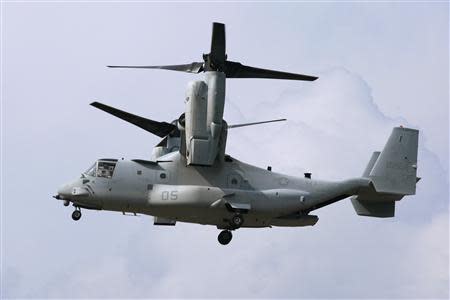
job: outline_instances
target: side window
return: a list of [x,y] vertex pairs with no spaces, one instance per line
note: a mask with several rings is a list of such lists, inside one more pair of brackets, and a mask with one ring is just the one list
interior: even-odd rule
[[111,178],[113,175],[116,164],[116,162],[106,161],[99,161],[97,167],[97,177]]

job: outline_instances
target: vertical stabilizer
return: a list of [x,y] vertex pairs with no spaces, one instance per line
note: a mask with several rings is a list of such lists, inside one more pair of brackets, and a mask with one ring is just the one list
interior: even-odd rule
[[385,193],[401,195],[414,195],[416,190],[417,172],[418,133],[419,135],[419,130],[400,127],[395,127],[392,132],[383,150],[379,156],[369,174],[369,177],[378,193]]
[[382,152],[374,152],[363,174],[363,177],[369,178],[372,184],[370,188],[361,190],[359,193],[351,198],[352,204],[357,214],[362,216],[381,217],[393,217],[395,214],[395,202],[400,200],[406,195],[411,195],[415,194],[416,183],[418,180],[416,176],[417,162],[418,134],[417,130],[399,127],[395,127],[392,132]]
[[364,177],[368,178],[377,160],[381,153],[382,152],[376,151],[372,153],[372,155],[366,167],[366,168],[363,173],[363,177]]

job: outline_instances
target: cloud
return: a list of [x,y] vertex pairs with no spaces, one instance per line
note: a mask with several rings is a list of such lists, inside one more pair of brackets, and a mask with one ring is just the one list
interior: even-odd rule
[[[2,235],[1,298],[204,297],[379,298],[448,298],[448,17],[448,2],[437,5],[323,5],[294,3],[282,6],[277,3],[260,5],[196,4],[177,4],[176,15],[172,5],[149,3],[115,5],[25,4],[8,3],[5,7],[3,34],[4,66],[2,126]],[[287,117],[289,122],[230,130],[228,152],[239,159],[261,166],[272,165],[274,170],[300,176],[306,171],[313,172],[313,178],[338,179],[361,175],[372,151],[382,148],[393,126],[401,124],[420,129],[419,182],[416,196],[407,197],[398,204],[395,219],[373,219],[356,216],[349,201],[345,200],[316,211],[320,219],[317,226],[306,228],[241,229],[235,233],[231,245],[222,248],[216,241],[218,230],[213,227],[179,223],[175,228],[154,227],[150,217],[127,217],[111,212],[83,211],[83,219],[77,224],[70,219],[71,208],[65,208],[50,197],[60,183],[71,178],[98,157],[149,157],[157,138],[88,107],[90,100],[98,100],[150,118],[171,121],[183,110],[184,87],[191,74],[108,70],[103,65],[115,63],[183,63],[199,57],[201,49],[209,49],[210,26],[217,16],[227,24],[227,42],[230,58],[251,65],[320,75],[317,82],[294,83],[289,81],[231,80],[227,82],[226,120],[232,123]],[[208,16],[190,20],[187,27],[185,15]],[[168,23],[166,15],[174,16]]]
[[[64,270],[56,268],[54,272],[24,294],[24,280],[7,287],[8,296],[109,298],[114,297],[241,298],[245,297],[306,298],[408,298],[448,298],[448,194],[445,175],[435,156],[421,144],[419,174],[423,177],[416,196],[407,197],[398,204],[397,217],[393,219],[375,219],[356,216],[348,200],[314,211],[321,218],[315,227],[306,228],[241,229],[235,232],[233,242],[225,248],[216,242],[217,229],[210,227],[180,223],[174,228],[152,227],[150,218],[126,220],[116,214],[102,213],[102,217],[87,212],[85,217],[90,223],[81,228],[77,243],[76,260],[67,264]],[[360,175],[372,151],[381,149],[391,130],[400,121],[388,118],[379,111],[371,96],[370,88],[361,78],[342,68],[323,73],[318,84],[304,89],[286,91],[277,101],[260,105],[251,112],[240,112],[231,100],[227,105],[228,113],[234,115],[237,122],[257,120],[283,114],[290,120],[285,125],[275,124],[230,131],[228,152],[236,157],[264,166],[269,158],[277,171],[300,175],[304,170],[312,171],[314,177],[338,179]],[[101,238],[105,245],[100,246],[91,237],[110,232]]]
[[[301,176],[306,171],[313,173],[313,177],[332,179],[344,179],[361,175],[373,151],[381,151],[391,132],[393,127],[402,125],[406,127],[411,126],[407,120],[387,117],[378,108],[372,96],[370,87],[361,77],[341,68],[336,68],[322,73],[317,83],[298,89],[292,89],[285,92],[276,101],[263,103],[253,110],[248,112],[248,120],[243,121],[266,119],[282,116],[289,120],[281,125],[266,125],[244,129],[238,132],[230,131],[228,141],[228,150],[232,153],[239,153],[245,160],[261,166],[272,164],[275,170]],[[418,197],[427,197],[428,199],[414,204],[414,208],[404,205],[407,212],[417,216],[414,220],[430,220],[433,214],[445,210],[448,206],[448,193],[445,189],[448,176],[435,154],[429,149],[424,147],[424,140],[435,133],[421,130],[419,139],[418,176],[423,178],[418,185],[417,197],[406,197],[404,202],[413,201]],[[251,149],[261,149],[256,156]],[[248,150],[242,151],[243,145],[247,145]]]

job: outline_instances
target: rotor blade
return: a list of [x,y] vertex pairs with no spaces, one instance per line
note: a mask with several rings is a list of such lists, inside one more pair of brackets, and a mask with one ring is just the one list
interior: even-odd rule
[[225,67],[225,73],[227,78],[258,78],[279,79],[294,80],[313,81],[319,78],[318,77],[300,74],[291,73],[272,70],[252,67],[248,66],[242,64],[237,62],[227,61]]
[[155,147],[167,147],[167,136],[163,138]]
[[223,65],[226,59],[226,50],[225,29],[225,25],[221,23],[213,23],[212,37],[211,46],[210,57],[215,64]]
[[276,119],[274,120],[262,121],[258,122],[246,123],[240,124],[228,125],[228,128],[236,128],[240,127],[256,125],[260,124],[276,122],[285,121],[288,119]]
[[176,71],[181,71],[191,73],[199,73],[204,70],[203,69],[203,62],[194,62],[190,64],[174,65],[152,66],[108,66],[106,67],[113,68],[128,68],[147,69],[162,69]]
[[115,116],[119,118],[135,125],[139,127],[160,137],[165,137],[170,133],[177,128],[175,125],[168,123],[164,122],[160,122],[144,118],[121,110],[112,107],[98,102],[94,102],[89,104],[97,108]]

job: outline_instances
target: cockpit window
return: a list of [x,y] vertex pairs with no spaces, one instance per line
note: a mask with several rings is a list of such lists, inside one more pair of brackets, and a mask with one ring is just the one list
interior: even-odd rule
[[95,176],[96,172],[96,163],[94,163],[91,167],[84,172],[84,174],[91,176]]
[[117,161],[118,160],[99,160],[89,168],[84,174],[95,177],[112,178]]
[[97,162],[97,173],[96,171],[97,177],[101,177],[110,178],[114,175],[113,174],[115,168],[116,162],[108,161],[101,161],[101,160]]

